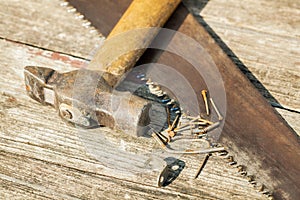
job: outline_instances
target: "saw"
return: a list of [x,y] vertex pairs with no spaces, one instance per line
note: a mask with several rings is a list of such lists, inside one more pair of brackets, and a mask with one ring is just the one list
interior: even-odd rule
[[[89,76],[101,81],[101,85],[96,108],[80,104],[79,108],[75,109],[69,99],[69,91],[74,89],[75,79],[79,72],[71,72],[62,74],[47,68],[25,67],[26,89],[33,98],[43,103],[52,105],[60,111],[60,115],[69,122],[88,128],[100,125],[117,128],[131,132],[139,136],[144,129],[140,129],[140,125],[146,125],[149,121],[148,116],[150,107],[156,106],[156,100],[166,106],[157,105],[159,111],[166,119],[167,126],[161,130],[152,130],[152,135],[167,151],[171,141],[181,137],[190,137],[190,139],[201,139],[216,129],[222,130],[220,139],[218,134],[208,139],[218,139],[210,142],[210,148],[199,151],[186,149],[178,153],[207,153],[200,172],[212,152],[217,152],[226,157],[231,165],[236,165],[240,172],[253,184],[262,183],[259,190],[268,196],[277,199],[297,199],[300,195],[300,152],[299,139],[293,131],[280,117],[251,84],[218,45],[204,26],[198,23],[182,4],[177,7],[179,1],[153,1],[151,6],[151,1],[135,1],[129,6],[129,0],[107,4],[103,1],[86,1],[70,0],[71,8],[67,2],[61,3],[73,12],[77,10],[84,15],[87,20],[103,34],[109,34],[108,38],[118,38],[118,34],[133,29],[145,24],[149,27],[162,27],[172,13],[174,13],[164,27],[175,31],[166,35],[159,29],[145,29],[134,34],[134,39],[127,40],[128,44],[133,40],[133,46],[139,46],[138,50],[130,52],[125,55],[118,53],[124,57],[109,64],[97,62],[110,58],[111,54],[105,54],[117,45],[124,45],[116,40],[111,40],[96,54],[89,67],[95,69],[100,66],[104,69],[100,76],[86,72]],[[154,63],[170,66],[184,76],[193,90],[198,94],[198,99],[203,99],[204,104],[198,110],[186,90],[178,93],[188,99],[183,102],[171,92],[163,89],[164,81],[158,74],[148,77],[143,73],[136,75],[147,85],[149,93],[153,94],[154,102],[134,97],[133,104],[123,108],[124,113],[134,113],[130,119],[110,110],[109,103],[106,99],[117,99],[118,104],[123,104],[124,95],[117,93],[112,94],[111,86],[116,86],[122,76],[132,68],[138,59],[138,65]],[[217,94],[222,93],[222,88],[215,84],[206,84],[205,77],[199,77],[190,65],[202,65],[201,70],[214,72],[211,67],[211,60],[217,68],[220,75],[209,78],[217,83],[219,78],[223,80],[226,99],[225,105],[222,98],[215,98]],[[176,40],[176,32],[183,33],[201,45],[202,48],[189,46],[188,37],[180,37],[181,41]],[[167,51],[149,49],[145,51],[148,46],[155,47],[159,42]],[[178,56],[183,48],[187,62]],[[112,29],[128,6],[129,8],[122,17],[118,25]],[[211,120],[213,113],[218,121]],[[96,115],[84,114],[94,111]],[[165,178],[165,173],[169,168],[160,175]],[[184,134],[187,129],[189,135]],[[227,110],[221,109],[225,106]],[[160,186],[165,184],[160,182]]]

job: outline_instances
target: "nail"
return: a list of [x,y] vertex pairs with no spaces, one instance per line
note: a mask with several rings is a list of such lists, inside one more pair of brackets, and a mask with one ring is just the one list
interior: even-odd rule
[[166,147],[165,150],[166,152],[180,154],[205,154],[217,152],[226,150],[222,147],[219,147],[203,149],[197,150],[185,150],[181,151],[175,150],[167,146],[164,147]]
[[157,135],[161,140],[164,144],[165,144],[169,143],[171,139],[169,133],[170,132],[168,132],[165,130],[161,132],[158,132],[156,133]]
[[216,128],[220,125],[220,122],[217,122],[203,129],[201,129],[193,130],[192,133],[197,134],[201,134],[206,133]]
[[209,108],[207,98],[207,90],[202,90],[201,92],[205,105],[206,110],[206,114],[209,115],[210,113],[209,112]]
[[157,133],[153,132],[152,135],[153,138],[160,144],[163,149],[167,147],[166,146],[159,136],[158,137]]
[[221,121],[223,118],[215,104],[212,98],[210,98],[210,101],[214,109],[218,116],[219,121]]
[[198,118],[198,120],[206,123],[211,125],[214,124],[214,123],[208,120],[202,119],[203,118]]
[[194,178],[195,179],[197,179],[201,172],[205,166],[210,156],[210,154],[206,154],[205,157],[201,163],[199,168],[198,169],[196,174]]
[[170,130],[174,131],[172,130],[174,130],[179,118],[179,115],[177,115],[172,124],[170,128]]

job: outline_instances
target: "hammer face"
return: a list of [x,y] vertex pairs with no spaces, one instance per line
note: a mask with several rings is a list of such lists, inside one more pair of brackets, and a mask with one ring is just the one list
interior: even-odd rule
[[[118,129],[135,136],[144,136],[148,130],[152,128],[156,129],[156,131],[164,125],[166,118],[165,108],[159,104],[138,97],[128,92],[121,92],[113,90],[97,72],[86,70],[76,70],[64,73],[59,73],[55,70],[43,67],[27,66],[24,72],[26,89],[30,97],[45,105],[49,105],[53,106],[64,120],[72,124],[87,128],[92,128],[102,126]],[[155,119],[158,117],[162,119],[161,126],[151,125],[151,119]]]

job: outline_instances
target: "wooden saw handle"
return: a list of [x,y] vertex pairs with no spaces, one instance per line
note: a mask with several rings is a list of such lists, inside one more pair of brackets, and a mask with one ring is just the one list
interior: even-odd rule
[[94,58],[89,65],[89,69],[103,72],[102,75],[109,85],[115,86],[122,76],[125,73],[132,68],[154,38],[157,34],[159,30],[159,27],[162,27],[176,8],[180,2],[180,0],[133,0],[133,1],[109,35],[104,43],[96,54]]

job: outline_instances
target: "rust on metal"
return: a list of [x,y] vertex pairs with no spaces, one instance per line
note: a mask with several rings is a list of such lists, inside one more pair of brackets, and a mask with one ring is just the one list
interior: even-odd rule
[[[76,70],[64,73],[60,73],[49,68],[32,66],[26,66],[24,72],[26,89],[30,97],[45,105],[51,105],[58,110],[61,117],[68,122],[82,127],[89,128],[101,126],[105,126],[126,132],[136,136],[142,136],[149,129],[151,113],[162,119],[165,119],[165,108],[157,103],[143,99],[128,92],[112,91],[112,89],[98,73],[87,70]],[[161,111],[156,113],[150,112],[151,106],[156,106],[156,110]],[[92,87],[93,83],[95,87],[91,92],[87,88]]]

